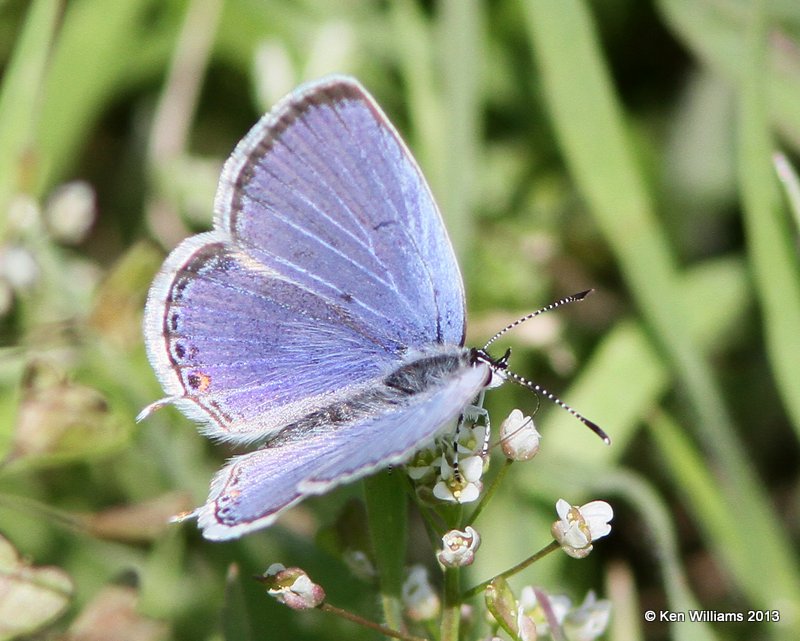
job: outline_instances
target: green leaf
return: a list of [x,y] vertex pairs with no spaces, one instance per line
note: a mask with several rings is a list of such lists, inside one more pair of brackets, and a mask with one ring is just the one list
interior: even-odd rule
[[31,566],[20,559],[17,552],[8,540],[0,535],[0,641],[4,641],[29,635],[45,627],[59,617],[68,606],[73,596],[74,588],[71,578],[61,568],[51,567]]
[[364,484],[369,528],[375,560],[380,580],[380,587],[384,609],[385,623],[393,629],[402,629],[402,614],[401,597],[405,565],[407,538],[407,501],[403,473],[396,470],[387,470],[365,479]]

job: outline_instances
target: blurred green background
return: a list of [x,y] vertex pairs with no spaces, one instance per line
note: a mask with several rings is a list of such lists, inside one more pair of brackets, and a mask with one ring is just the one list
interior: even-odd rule
[[[511,581],[516,590],[529,583],[581,600],[590,587],[615,603],[610,639],[794,639],[800,620],[799,526],[800,342],[799,195],[791,166],[800,148],[800,4],[793,0],[511,0],[374,1],[275,0],[4,0],[0,9],[0,533],[9,541],[0,547],[0,639],[33,633],[38,638],[211,640],[377,638],[318,612],[296,613],[274,603],[250,577],[276,561],[303,567],[326,588],[331,602],[378,619],[376,590],[352,576],[327,537],[316,541],[348,499],[361,496],[359,483],[303,503],[273,527],[234,543],[206,543],[192,525],[167,525],[167,517],[205,501],[209,479],[230,451],[208,442],[174,409],[164,409],[137,426],[133,417],[162,394],[144,355],[139,323],[147,289],[166,252],[186,235],[209,227],[219,168],[235,144],[264,111],[298,83],[333,71],[354,74],[368,87],[404,136],[432,186],[459,254],[469,299],[471,344],[480,344],[512,318],[588,286],[599,290],[583,304],[543,317],[507,336],[514,370],[541,383],[609,431],[615,443],[609,449],[577,422],[544,402],[536,418],[544,437],[536,460],[516,466],[477,526],[485,540],[465,587],[506,568],[547,543],[556,500],[605,499],[616,509],[612,532],[584,562],[556,554]],[[644,623],[645,609],[684,611],[693,608],[732,612],[779,610],[781,623]],[[8,619],[8,577],[19,572],[22,557],[39,612]],[[508,385],[487,398],[496,425],[514,406],[532,412],[537,399]],[[412,518],[411,558],[435,568],[426,537]]]

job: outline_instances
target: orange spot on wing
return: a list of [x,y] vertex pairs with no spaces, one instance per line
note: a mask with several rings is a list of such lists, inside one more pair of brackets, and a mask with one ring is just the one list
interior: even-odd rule
[[207,391],[211,384],[211,378],[207,373],[196,371],[188,374],[187,380],[189,387],[198,392],[203,393]]

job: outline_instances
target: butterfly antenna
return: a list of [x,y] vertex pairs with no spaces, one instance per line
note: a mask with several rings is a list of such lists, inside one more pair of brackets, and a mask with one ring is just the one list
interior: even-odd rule
[[495,334],[483,347],[484,351],[490,345],[506,333],[527,321],[541,314],[572,302],[580,301],[594,291],[594,289],[589,289],[558,300],[536,311],[528,314],[516,320]]
[[544,396],[556,405],[570,413],[574,417],[580,421],[601,438],[607,445],[611,445],[611,440],[604,430],[562,401],[560,399],[537,383],[530,381],[519,375],[507,369],[503,373],[505,377],[526,388]]

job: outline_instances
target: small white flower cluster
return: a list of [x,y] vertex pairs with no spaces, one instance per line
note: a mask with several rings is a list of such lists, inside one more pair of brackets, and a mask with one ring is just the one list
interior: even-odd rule
[[[483,487],[482,478],[489,464],[487,426],[476,423],[470,426],[461,425],[457,431],[439,437],[431,447],[420,450],[406,467],[407,473],[416,482],[419,497],[424,500],[436,499],[447,502],[464,504],[478,500]],[[500,446],[507,459],[518,461],[528,461],[538,453],[541,436],[538,432],[531,417],[515,408],[502,423],[500,429]],[[480,418],[486,412],[476,412],[475,418]]]
[[575,607],[567,595],[548,595],[544,591],[535,589],[531,586],[526,586],[521,591],[517,607],[517,627],[521,641],[534,641],[548,635],[552,636],[552,625],[558,626],[566,641],[592,641],[604,633],[609,623],[611,611],[611,602],[607,600],[598,600],[591,590],[581,604]]
[[488,465],[488,457],[485,452],[487,431],[484,425],[461,426],[455,435],[451,433],[438,438],[432,447],[421,450],[407,466],[407,472],[417,485],[418,495],[424,499],[428,493],[434,498],[442,501],[461,504],[472,502],[478,499],[483,488],[482,477]]
[[[560,498],[556,504],[558,519],[552,524],[551,531],[555,541],[522,563],[465,593],[471,597],[483,590],[493,635],[501,629],[518,641],[534,641],[547,637],[569,641],[593,641],[605,632],[610,619],[611,602],[597,599],[590,591],[581,605],[575,607],[567,596],[549,595],[544,590],[526,586],[518,600],[505,579],[559,547],[574,558],[584,558],[592,551],[594,541],[610,533],[613,510],[607,502],[596,500],[577,507]],[[405,468],[416,485],[417,494],[424,502],[468,503],[478,499],[482,490],[482,476],[488,465],[488,427],[475,423],[470,426],[462,424],[455,432],[439,437],[432,447],[421,450]],[[314,584],[302,570],[274,564],[261,580],[268,585],[268,593],[295,610],[321,606],[331,612],[332,606],[323,603],[325,594],[321,587]],[[415,565],[409,568],[401,592],[405,621],[428,626],[442,614],[442,600],[438,591],[432,584],[425,566]],[[535,456],[539,448],[540,435],[530,417],[515,409],[501,424],[499,446],[509,461],[526,461]],[[444,534],[436,557],[445,575],[452,569],[472,565],[482,538],[473,526],[467,524],[463,530],[451,529]],[[354,553],[346,558],[363,574],[373,579],[374,569],[365,553]],[[481,410],[468,418],[488,422],[488,417]],[[462,617],[473,617],[471,607],[462,604]],[[473,521],[482,508],[482,503],[472,515]]]
[[15,195],[8,204],[6,233],[0,248],[0,316],[9,314],[17,297],[24,295],[47,277],[42,274],[42,263],[48,263],[48,257],[42,258],[42,238],[61,244],[78,244],[87,236],[96,217],[95,196],[92,188],[87,182],[73,181],[56,188],[43,210],[33,197],[23,194]]
[[[547,635],[569,641],[593,641],[605,631],[610,617],[611,603],[605,600],[598,601],[591,591],[580,606],[574,608],[568,597],[560,595],[548,595],[544,590],[528,586],[522,590],[520,598],[516,598],[504,575],[500,575],[487,584],[485,590],[487,608],[494,628],[502,628],[513,638],[523,641],[535,641]],[[593,501],[580,507],[572,506],[561,498],[556,505],[559,518],[552,526],[553,534],[564,551],[577,558],[584,558],[592,549],[591,542],[611,532],[609,522],[613,516],[612,508],[604,501]],[[463,554],[467,547],[465,538],[460,548]]]

